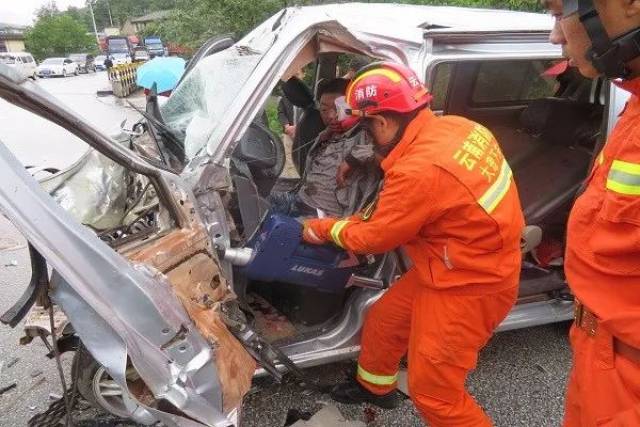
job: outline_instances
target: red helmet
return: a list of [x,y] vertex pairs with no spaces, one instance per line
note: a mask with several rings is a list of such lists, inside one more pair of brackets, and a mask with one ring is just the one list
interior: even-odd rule
[[346,100],[351,108],[350,115],[364,116],[377,114],[384,111],[391,111],[401,113],[409,113],[428,104],[433,97],[411,69],[403,65],[389,62],[377,62],[369,65],[361,69],[355,76],[347,89]]

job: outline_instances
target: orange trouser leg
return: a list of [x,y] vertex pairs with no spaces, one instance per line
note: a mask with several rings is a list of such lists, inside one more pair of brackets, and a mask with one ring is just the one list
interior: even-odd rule
[[484,347],[499,324],[506,316],[516,300],[517,290],[516,287],[495,294],[478,296],[462,295],[455,291],[439,291],[426,288],[420,289],[415,296],[409,348],[409,388],[412,399],[425,420],[431,426],[470,427],[491,426],[492,422],[469,393],[465,389],[465,383],[469,371],[475,368],[479,351]]
[[573,353],[573,364],[566,395],[564,427],[593,427],[597,426],[624,427],[640,426],[640,365],[614,353],[613,346],[613,337],[600,326],[593,338],[583,330],[572,326],[570,336]]
[[430,290],[420,283],[415,271],[411,270],[396,283],[369,311],[364,328],[359,366],[358,379],[361,384],[371,391],[378,394],[387,393],[396,387],[395,377],[400,359],[409,350],[409,386],[412,399],[424,419],[433,427],[446,426],[491,426],[491,421],[464,388],[467,373],[475,367],[478,352],[486,343],[499,323],[503,320],[515,301],[517,289],[513,289],[493,295],[481,296],[460,295],[454,292]]
[[367,314],[361,341],[361,352],[358,362],[358,379],[361,384],[373,393],[384,394],[394,390],[397,384],[395,380],[398,371],[401,358],[407,353],[409,340],[413,301],[415,293],[419,285],[417,274],[413,268],[403,276],[370,308]]

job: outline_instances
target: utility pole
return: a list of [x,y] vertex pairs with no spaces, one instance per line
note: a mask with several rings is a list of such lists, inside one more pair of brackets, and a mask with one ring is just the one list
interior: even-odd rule
[[111,10],[109,0],[106,0],[107,7],[108,13],[110,24],[111,27],[113,27],[113,23]]
[[96,25],[95,17],[92,5],[92,0],[87,0],[87,3],[89,7],[93,25],[94,32],[98,48],[100,47],[100,43]]

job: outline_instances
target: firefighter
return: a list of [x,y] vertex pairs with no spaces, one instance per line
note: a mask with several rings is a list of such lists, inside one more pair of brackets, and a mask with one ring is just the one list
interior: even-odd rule
[[347,102],[372,137],[384,174],[382,188],[376,201],[360,213],[345,219],[329,218],[308,220],[304,225],[303,237],[307,242],[317,244],[329,242],[359,254],[380,254],[402,246],[414,264],[368,311],[364,327],[356,379],[337,386],[332,393],[333,399],[345,403],[369,402],[384,408],[393,408],[399,403],[395,392],[400,359],[408,353],[408,375],[410,395],[422,416],[432,426],[489,426],[492,422],[464,387],[469,370],[475,369],[479,350],[485,345],[516,300],[521,262],[520,239],[524,224],[519,199],[510,169],[494,137],[485,127],[463,118],[452,116],[437,117],[428,107],[431,95],[411,70],[399,64],[377,63],[363,68],[354,78],[347,91]]
[[573,364],[567,391],[564,426],[640,426],[640,99],[640,0],[564,0],[549,0],[542,2],[557,19],[550,41],[562,45],[565,53],[584,76],[592,78],[604,76],[631,93],[631,98],[604,148],[598,153],[584,190],[575,203],[568,221],[565,269],[568,282],[576,299],[575,320],[570,332],[570,340],[573,352]]

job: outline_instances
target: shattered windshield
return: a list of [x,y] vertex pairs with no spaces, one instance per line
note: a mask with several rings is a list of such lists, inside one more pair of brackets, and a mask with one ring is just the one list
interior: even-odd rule
[[166,124],[184,145],[186,157],[191,160],[206,144],[213,131],[219,123],[224,114],[235,100],[238,93],[262,57],[262,53],[243,47],[235,46],[212,55],[201,60],[179,85],[162,109],[162,116]]

